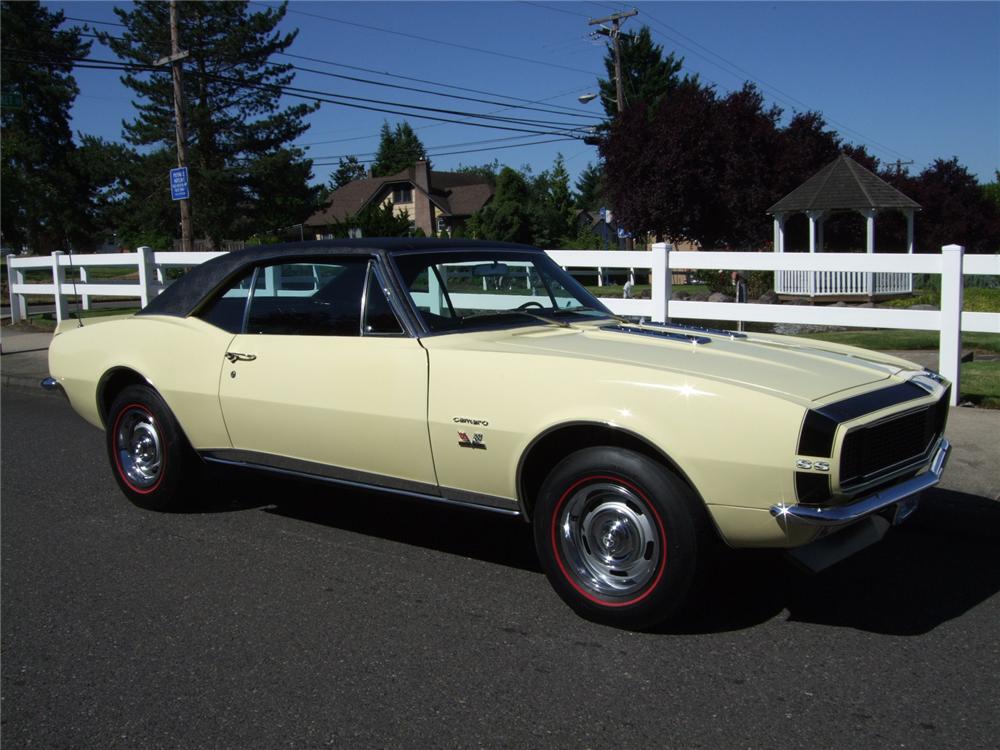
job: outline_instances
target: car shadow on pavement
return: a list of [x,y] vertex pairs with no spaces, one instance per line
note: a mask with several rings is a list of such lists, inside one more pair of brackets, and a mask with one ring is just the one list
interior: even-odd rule
[[786,621],[851,628],[869,632],[901,636],[922,635],[959,616],[1000,592],[1000,507],[994,501],[974,496],[938,490],[926,498],[921,508],[904,525],[890,530],[881,542],[816,575],[802,571],[776,551],[724,552],[710,587],[687,619],[663,630],[674,633],[717,632],[747,628],[787,612]]
[[[1000,505],[984,498],[941,490],[929,492],[921,507],[905,525],[890,530],[881,542],[817,575],[803,572],[776,550],[722,550],[716,569],[687,616],[656,631],[675,634],[711,633],[748,629],[783,615],[788,623],[800,622],[900,636],[921,635],[962,614],[1000,592],[1000,567],[997,563],[1000,534]],[[216,499],[216,512],[257,509],[280,516],[541,574],[534,548],[530,526],[519,519],[453,506],[439,505],[395,495],[340,487],[323,483],[243,473],[224,482],[231,492]]]
[[387,493],[342,488],[333,485],[303,481],[293,482],[264,478],[271,485],[274,499],[264,512],[384,539],[529,571],[542,573],[535,554],[530,526],[518,518],[454,506],[444,505]]

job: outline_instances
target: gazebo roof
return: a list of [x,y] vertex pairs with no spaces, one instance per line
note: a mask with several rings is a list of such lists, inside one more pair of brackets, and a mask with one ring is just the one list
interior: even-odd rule
[[841,155],[767,210],[767,214],[821,211],[871,209],[920,209],[920,205],[846,155]]

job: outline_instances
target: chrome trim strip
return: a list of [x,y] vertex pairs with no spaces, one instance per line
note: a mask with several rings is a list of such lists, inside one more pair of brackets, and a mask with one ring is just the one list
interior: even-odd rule
[[669,331],[649,330],[635,326],[618,324],[620,325],[608,325],[600,326],[599,330],[603,331],[616,332],[680,341],[696,345],[703,345],[711,343],[713,339],[703,336],[699,336],[692,334],[686,334],[674,333]]
[[740,332],[692,325],[667,322],[660,322],[641,320],[640,318],[639,325],[660,328],[666,328],[712,335],[723,336],[732,339],[748,339],[748,334]]
[[432,502],[499,513],[514,517],[521,515],[518,509],[509,507],[515,501],[442,487],[440,495],[438,486],[291,458],[235,449],[220,449],[200,452],[202,459],[215,464],[260,470],[299,478],[312,479],[355,488],[403,495]]
[[942,438],[927,472],[846,505],[834,506],[819,506],[787,505],[780,503],[769,508],[771,515],[780,521],[790,519],[810,526],[835,527],[850,524],[887,508],[905,499],[939,483],[951,450],[950,442],[946,439]]
[[518,503],[516,500],[489,495],[443,486],[439,488],[442,497],[463,505],[469,505],[482,506],[509,511],[517,515],[521,514],[517,507]]

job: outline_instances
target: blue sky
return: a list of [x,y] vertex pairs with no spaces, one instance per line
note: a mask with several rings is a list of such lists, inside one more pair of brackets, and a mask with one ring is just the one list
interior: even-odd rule
[[[492,97],[329,65],[350,65],[571,108],[583,117],[506,109],[501,115],[565,122],[591,122],[586,116],[601,113],[597,102],[579,106],[577,95],[596,90],[596,77],[603,74],[604,43],[589,38],[587,20],[624,8],[637,8],[640,14],[626,22],[626,30],[649,24],[655,40],[685,59],[685,68],[726,92],[756,80],[768,100],[787,111],[816,109],[850,142],[864,145],[883,162],[913,161],[909,171],[918,172],[937,158],[956,157],[984,182],[991,182],[1000,163],[1000,3],[920,2],[644,2],[626,5],[598,2],[305,2],[292,1],[283,26],[301,31],[289,52],[326,61],[281,60],[324,71],[484,98]],[[439,170],[493,160],[543,171],[561,151],[573,176],[597,158],[596,149],[576,140],[503,149],[497,147],[549,139],[538,135],[490,144],[473,142],[524,135],[409,118]],[[397,122],[396,116],[326,104],[310,117],[311,129],[299,140],[318,162],[336,161],[330,157],[376,151],[382,119]],[[133,117],[129,93],[111,71],[79,70],[76,75],[81,92],[73,111],[74,130],[118,141],[122,120]],[[466,111],[493,112],[499,107],[374,86],[300,71],[294,85],[329,92]],[[116,22],[112,2],[46,2],[75,18]],[[316,182],[325,182],[334,166],[315,166]],[[112,53],[95,43],[92,57],[110,57]],[[446,155],[469,149],[490,149],[472,153]]]

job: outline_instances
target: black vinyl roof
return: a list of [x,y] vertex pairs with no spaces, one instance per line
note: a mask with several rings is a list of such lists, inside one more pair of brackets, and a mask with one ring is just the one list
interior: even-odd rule
[[536,248],[520,244],[462,239],[408,238],[363,238],[308,241],[256,247],[227,253],[195,267],[168,287],[137,314],[142,315],[163,315],[185,317],[193,312],[204,299],[252,266],[265,264],[285,258],[309,258],[314,256],[343,255],[369,255],[385,253],[431,252],[445,250],[503,249],[542,252]]

